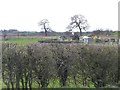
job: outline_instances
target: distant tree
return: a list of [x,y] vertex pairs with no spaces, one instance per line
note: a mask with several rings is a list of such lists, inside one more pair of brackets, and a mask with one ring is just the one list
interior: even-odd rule
[[98,29],[92,32],[93,37],[94,36],[99,36],[100,35],[102,30],[100,29]]
[[96,29],[96,30],[92,32],[93,37],[94,36],[98,36],[101,35],[108,36],[112,35],[112,30],[106,29],[107,30],[101,29]]
[[82,36],[82,30],[84,30],[88,29],[89,25],[88,25],[87,21],[83,15],[73,15],[75,16],[71,17],[71,23],[67,26],[67,30],[68,28],[70,32],[71,31],[76,28],[78,28],[80,31],[80,36]]
[[3,40],[6,40],[7,35],[7,31],[5,30],[2,32],[3,36]]
[[38,24],[38,25],[42,27],[40,28],[45,30],[45,36],[47,36],[47,32],[50,31],[52,31],[50,27],[49,26],[49,21],[46,19],[41,20]]
[[79,34],[76,32],[75,31],[73,38],[72,36],[72,40],[79,40]]
[[106,33],[104,34],[108,36],[112,35],[112,30],[108,29],[107,29],[102,33]]

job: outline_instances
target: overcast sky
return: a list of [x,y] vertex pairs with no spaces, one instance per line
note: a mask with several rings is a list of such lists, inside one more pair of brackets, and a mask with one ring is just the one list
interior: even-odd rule
[[118,1],[120,0],[0,0],[0,30],[3,29],[17,29],[20,31],[41,31],[40,27],[38,26],[38,22],[43,19],[48,19],[50,23],[51,28],[56,31],[66,31],[66,27],[69,23],[70,21],[70,17],[76,14],[80,14],[85,16],[86,20],[87,19],[90,26],[91,27],[87,30],[89,31],[94,30],[100,28],[107,29],[118,30]]

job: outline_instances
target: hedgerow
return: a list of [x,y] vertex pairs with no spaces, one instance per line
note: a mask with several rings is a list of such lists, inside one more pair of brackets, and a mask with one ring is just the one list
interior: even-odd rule
[[59,82],[60,87],[68,87],[71,83],[76,87],[82,87],[80,86],[87,87],[91,87],[91,82],[96,88],[103,87],[107,87],[107,85],[117,86],[117,85],[119,81],[119,77],[118,60],[118,46],[116,45],[82,45],[78,43],[65,44],[61,43],[57,44],[58,43],[39,43],[33,44],[26,46],[20,46],[16,44],[7,43],[3,43],[2,52],[3,53],[2,60],[2,70],[3,82],[6,86],[8,88],[13,88],[11,89],[18,88],[28,88],[32,89],[36,83],[37,88],[45,88],[52,84],[51,80],[52,81],[59,81],[60,83]]

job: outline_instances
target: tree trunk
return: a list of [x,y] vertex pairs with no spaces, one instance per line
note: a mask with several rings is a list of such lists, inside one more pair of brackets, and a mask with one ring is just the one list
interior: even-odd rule
[[80,31],[80,36],[82,36],[82,31],[80,26],[79,23],[76,23]]
[[38,88],[40,88],[40,84],[42,84],[38,81],[37,80],[38,86]]
[[32,70],[30,70],[29,75],[29,86],[30,90],[32,89]]
[[77,85],[76,76],[74,75],[73,77],[75,85]]
[[25,79],[21,78],[22,88],[22,89],[26,88],[24,86],[24,80]]
[[10,80],[8,80],[7,87],[8,90],[10,90]]
[[45,36],[47,36],[47,30],[45,26],[45,24],[44,24]]
[[11,82],[12,90],[14,90],[14,84],[15,83]]
[[16,81],[16,86],[17,90],[20,90],[20,82],[18,78]]
[[32,90],[32,80],[30,78],[29,82],[29,86],[30,90]]
[[80,36],[82,36],[82,31],[80,27],[81,26],[78,26],[80,31]]
[[27,90],[28,88],[27,84],[28,86],[28,76],[26,68],[24,74],[25,75],[24,79],[25,77],[25,89]]
[[61,84],[61,86],[66,86],[66,82],[67,78],[68,74],[67,76],[68,72],[67,74],[67,69],[63,70],[65,71],[61,71],[60,79],[61,78],[60,80]]
[[26,81],[25,82],[25,89],[27,90],[28,88],[27,84],[29,83]]
[[47,79],[45,77],[41,82],[41,88],[46,88],[48,85],[49,84]]

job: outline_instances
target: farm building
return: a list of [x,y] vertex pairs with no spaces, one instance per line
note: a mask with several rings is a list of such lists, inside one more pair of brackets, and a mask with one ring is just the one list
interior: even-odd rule
[[93,42],[93,38],[87,36],[83,36],[83,42],[89,44],[87,43],[92,43]]

